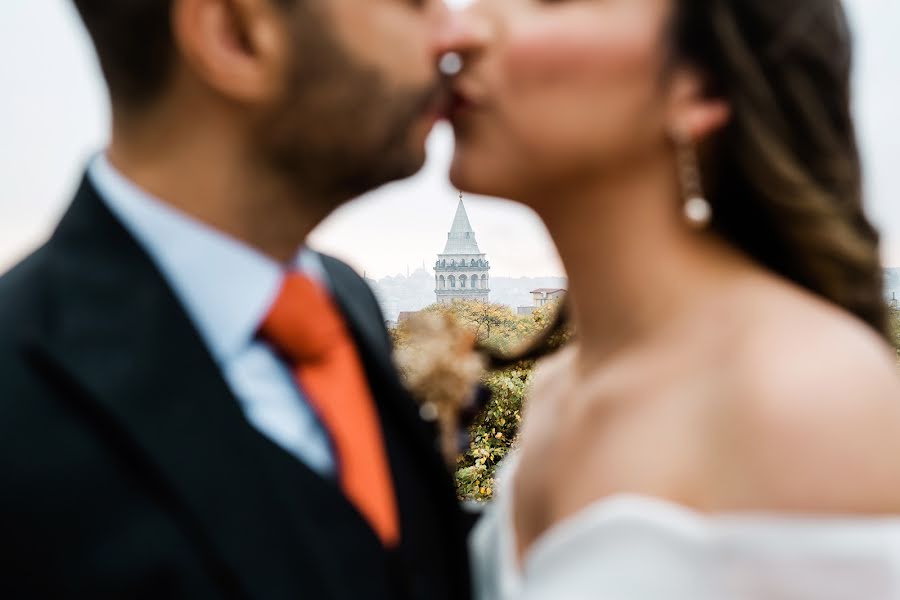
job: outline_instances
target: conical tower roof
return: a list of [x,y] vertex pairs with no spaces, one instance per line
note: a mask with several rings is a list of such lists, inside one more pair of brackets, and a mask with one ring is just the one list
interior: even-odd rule
[[476,241],[474,232],[468,218],[461,195],[458,206],[448,237],[447,243],[442,254],[448,255],[473,254],[477,255],[481,253]]

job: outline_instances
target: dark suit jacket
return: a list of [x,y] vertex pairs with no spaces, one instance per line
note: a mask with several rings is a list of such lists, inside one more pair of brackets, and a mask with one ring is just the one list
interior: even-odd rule
[[451,479],[436,449],[434,426],[422,421],[390,362],[390,344],[379,309],[368,287],[350,268],[334,259],[322,257],[336,296],[357,343],[380,411],[400,507],[403,543],[399,551],[385,552],[369,527],[337,489],[260,434],[248,422],[183,309],[146,254],[107,209],[86,181],[50,241],[0,280],[0,598],[225,598],[345,600],[466,599],[470,593],[463,524]]

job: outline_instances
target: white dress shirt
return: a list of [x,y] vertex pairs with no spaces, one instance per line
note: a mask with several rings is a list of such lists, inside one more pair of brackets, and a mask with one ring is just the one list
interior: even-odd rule
[[280,290],[286,269],[299,270],[328,287],[327,276],[317,254],[304,249],[300,251],[291,265],[284,266],[243,243],[181,212],[142,190],[116,170],[102,153],[89,165],[88,176],[109,209],[149,255],[176,295],[218,366],[249,422],[265,436],[323,476],[334,476],[334,458],[327,434],[312,409],[303,397],[289,368],[266,343],[257,337],[258,330]]

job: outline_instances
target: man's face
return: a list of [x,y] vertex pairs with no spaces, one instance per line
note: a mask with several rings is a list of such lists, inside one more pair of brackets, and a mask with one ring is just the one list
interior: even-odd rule
[[442,0],[293,0],[292,8],[286,9],[292,52],[286,69],[284,90],[278,104],[266,110],[257,127],[259,148],[270,164],[292,180],[302,189],[328,202],[343,201],[388,182],[415,174],[425,161],[425,141],[445,102],[443,87],[437,72],[437,39],[448,15]]

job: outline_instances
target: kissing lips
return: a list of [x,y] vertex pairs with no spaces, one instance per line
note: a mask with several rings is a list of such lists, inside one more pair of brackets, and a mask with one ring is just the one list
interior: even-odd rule
[[448,112],[448,118],[453,121],[473,112],[482,106],[481,103],[475,100],[475,96],[458,86],[454,86],[450,94]]

